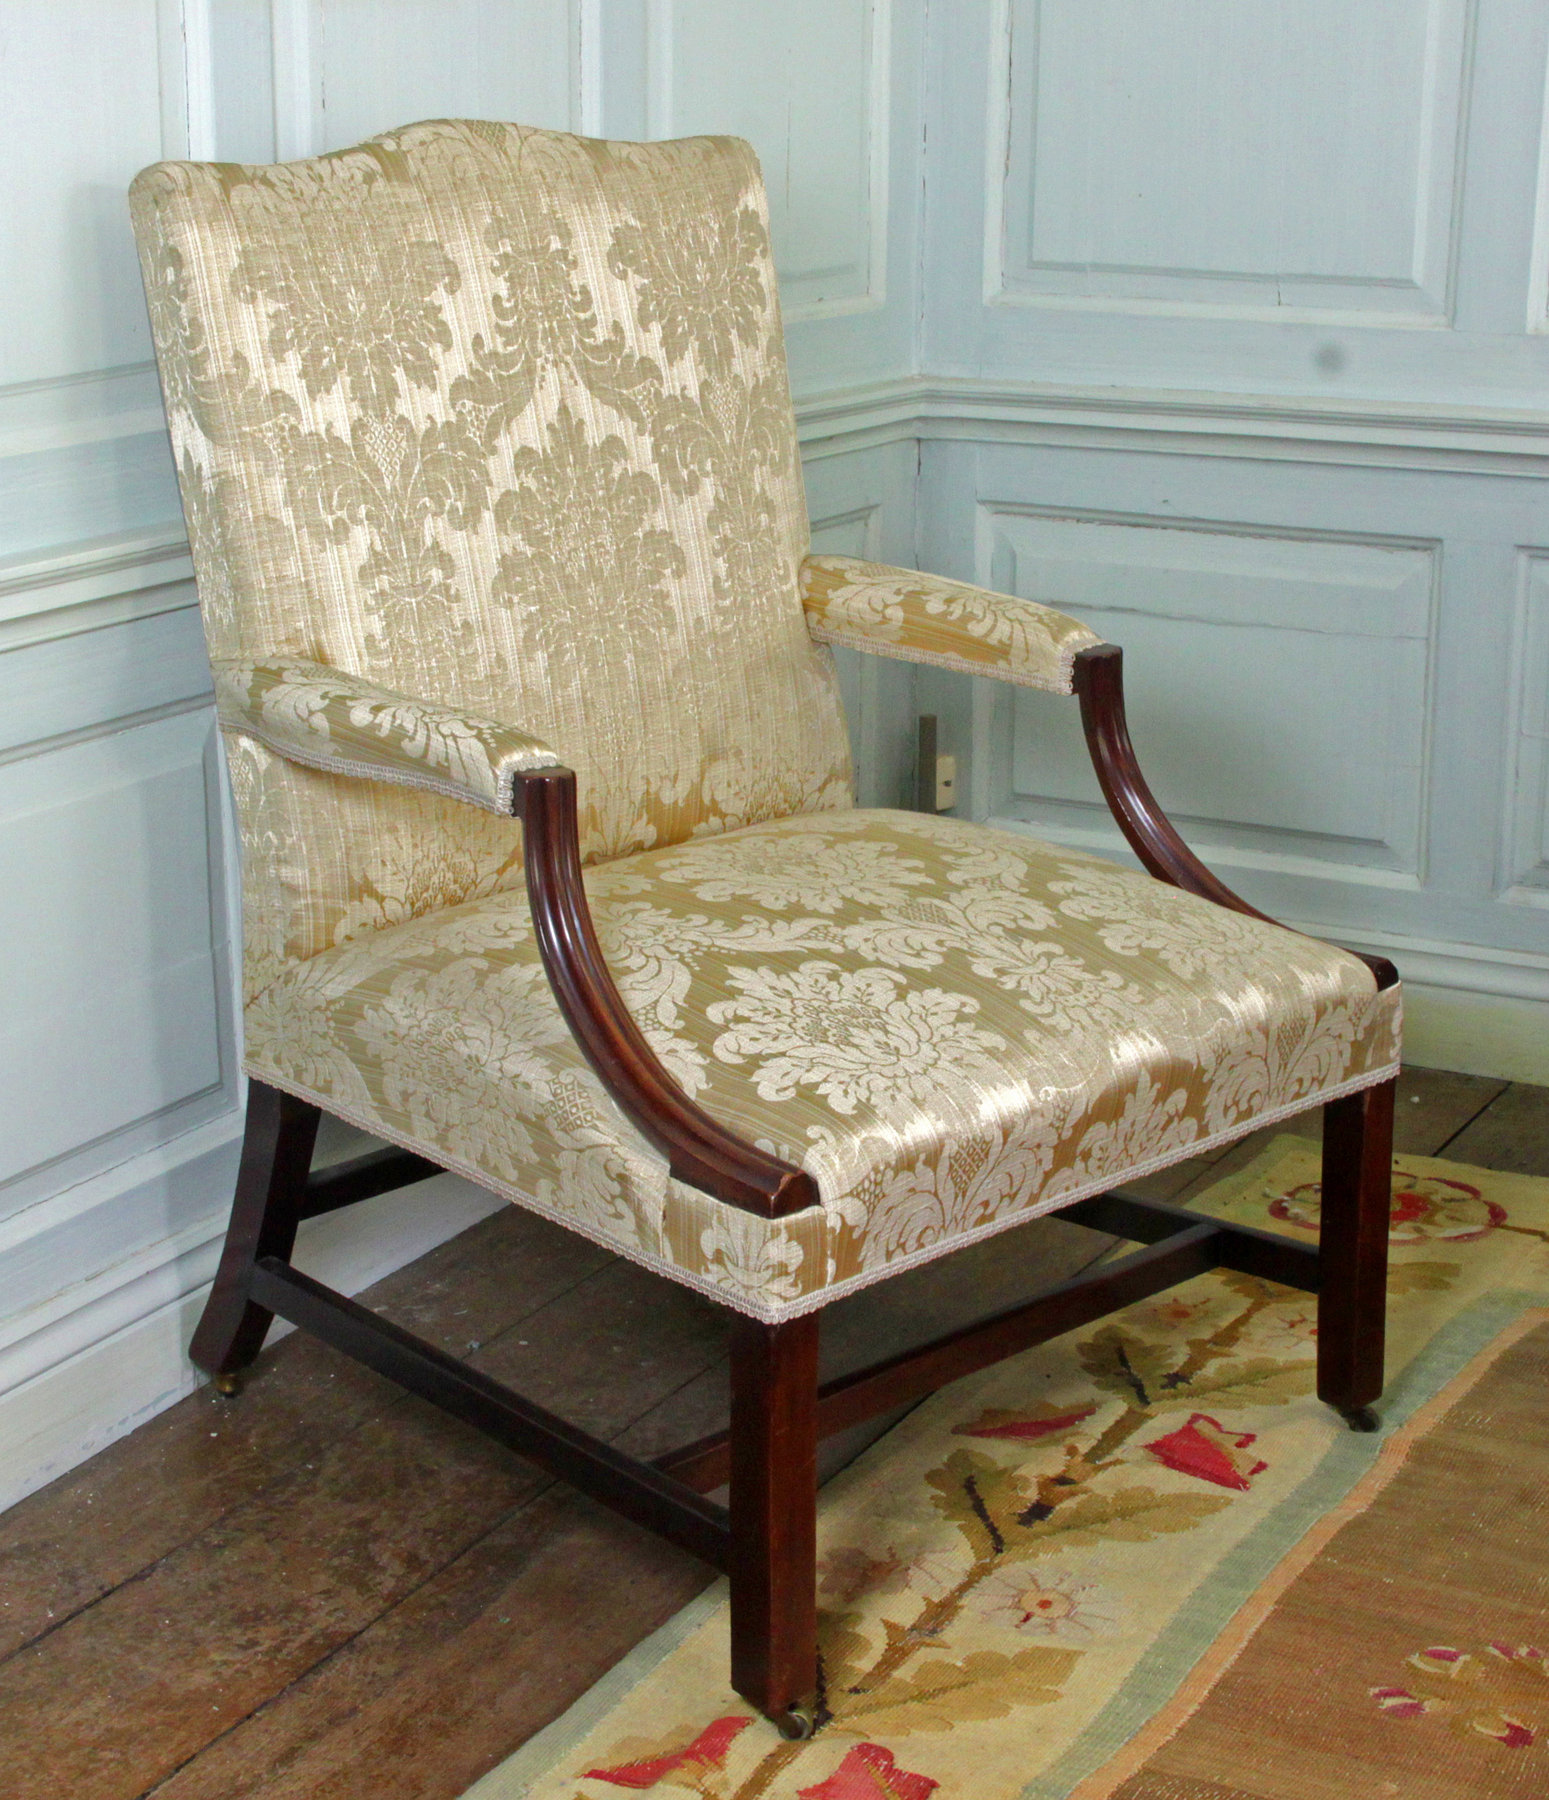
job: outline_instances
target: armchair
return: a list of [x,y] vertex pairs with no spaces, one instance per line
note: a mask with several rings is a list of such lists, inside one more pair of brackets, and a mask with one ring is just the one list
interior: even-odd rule
[[[278,1313],[391,1376],[730,1573],[733,1684],[791,1735],[811,1730],[818,1679],[814,1586],[818,1438],[1218,1264],[1318,1291],[1320,1396],[1363,1428],[1381,1389],[1388,1177],[1400,997],[1393,969],[1280,928],[1234,897],[1183,845],[1141,779],[1125,725],[1118,650],[1055,610],[951,581],[839,557],[810,556],[761,186],[751,151],[729,138],[626,145],[483,122],[434,121],[287,166],[155,164],[130,195],[242,833],[247,1131],[228,1241],[190,1354],[232,1393]],[[732,1350],[729,1430],[648,1464],[629,1458],[322,1286],[290,1261],[300,1220],[449,1168],[705,1295],[725,1310]],[[855,808],[829,642],[1073,694],[1104,793],[1147,873],[960,820]],[[842,1294],[1053,1210],[1141,1245],[1118,1261],[906,1356],[818,1386],[818,1318]],[[1327,1109],[1320,1248],[1123,1197],[1117,1185],[1321,1101]],[[391,1149],[311,1174],[312,1141],[323,1109],[385,1138]]]

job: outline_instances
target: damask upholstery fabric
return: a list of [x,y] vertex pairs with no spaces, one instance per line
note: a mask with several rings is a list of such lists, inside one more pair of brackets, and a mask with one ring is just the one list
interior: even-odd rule
[[[807,531],[761,181],[751,149],[730,138],[622,145],[496,123],[421,123],[340,153],[277,166],[158,163],[135,180],[131,202],[211,654],[220,659],[297,658],[533,734],[578,772],[585,856],[611,858],[764,819],[851,805],[847,742],[830,653],[809,637],[796,584]],[[519,842],[477,814],[432,794],[358,785],[275,757],[246,737],[230,743],[251,871],[245,886],[250,993],[283,967],[368,930],[521,882]]]
[[1329,1097],[1385,1079],[1396,1071],[1399,998],[1351,955],[1082,854],[956,820],[880,810],[802,815],[594,866],[586,882],[601,941],[625,1000],[669,1070],[717,1119],[813,1173],[822,1203],[779,1221],[763,1221],[672,1179],[660,1157],[618,1112],[582,1059],[548,989],[523,895],[510,889],[347,942],[285,972],[247,1008],[247,1062],[253,1073],[443,1162],[611,1247],[758,1316],[776,1319]]
[[1047,606],[940,577],[839,555],[809,555],[801,566],[801,593],[813,639],[920,663],[932,664],[1066,694],[1072,691],[1074,659],[1079,652],[1102,642],[1088,627]]
[[378,780],[449,795],[509,817],[513,810],[517,775],[560,764],[548,746],[515,728],[394,692],[317,663],[294,659],[212,659],[218,714],[225,729],[249,735],[289,759],[326,772]]

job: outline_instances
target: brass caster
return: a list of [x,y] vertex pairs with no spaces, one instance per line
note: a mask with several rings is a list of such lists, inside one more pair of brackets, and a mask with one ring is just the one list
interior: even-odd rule
[[813,1736],[815,1729],[814,1710],[809,1707],[794,1706],[772,1719],[782,1738],[791,1741],[805,1741]]
[[1353,1431],[1364,1433],[1376,1432],[1380,1427],[1379,1417],[1371,1405],[1353,1408],[1340,1408],[1340,1412],[1348,1427]]
[[244,1383],[244,1376],[242,1371],[217,1372],[213,1379],[217,1392],[224,1396],[233,1397],[241,1393]]

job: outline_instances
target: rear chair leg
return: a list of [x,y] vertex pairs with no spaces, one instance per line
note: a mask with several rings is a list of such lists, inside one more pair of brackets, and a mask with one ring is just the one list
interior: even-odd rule
[[1385,1319],[1395,1080],[1325,1104],[1324,1117],[1317,1364],[1318,1397],[1341,1412],[1354,1430],[1375,1430],[1378,1421],[1371,1407],[1383,1388]]
[[805,1737],[813,1730],[817,1684],[816,1559],[818,1314],[769,1326],[740,1316],[733,1322],[731,1351],[730,1498],[732,1553],[730,1572],[732,1685],[740,1695],[773,1720],[787,1737]]
[[242,1372],[256,1359],[274,1314],[247,1299],[252,1266],[260,1257],[273,1256],[289,1261],[300,1219],[320,1115],[319,1108],[252,1079],[249,1084],[244,1143],[230,1222],[214,1285],[189,1349],[193,1362],[213,1375],[221,1392],[236,1393]]

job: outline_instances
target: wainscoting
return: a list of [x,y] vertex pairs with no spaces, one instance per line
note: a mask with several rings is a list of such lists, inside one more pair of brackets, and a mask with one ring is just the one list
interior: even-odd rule
[[[421,116],[485,115],[628,137],[733,130],[757,141],[767,166],[797,393],[907,372],[914,342],[917,280],[920,6],[802,3],[728,9],[709,0],[369,0],[53,0],[11,9],[3,33],[17,101],[0,130],[18,177],[3,226],[11,283],[0,355],[0,861],[5,1003],[0,1030],[0,1507],[193,1387],[182,1349],[213,1267],[238,1155],[240,1079],[233,993],[234,855],[204,652],[123,196],[133,172],[162,155],[268,160],[320,151]],[[862,436],[821,417],[810,427],[809,487],[820,541],[911,562],[916,449],[902,428]],[[459,1183],[444,1195],[385,1196],[367,1216],[318,1221],[315,1252],[352,1291],[462,1229],[494,1203]],[[888,804],[906,797],[887,759],[908,758],[913,712],[906,670],[845,670],[865,797]]]
[[[262,160],[308,154],[420,116],[480,114],[625,137],[716,130],[750,135],[767,169],[815,542],[1054,599],[1127,645],[1139,749],[1190,837],[1249,896],[1293,922],[1396,957],[1409,983],[1412,1057],[1500,1078],[1549,1078],[1549,0],[1198,1],[1184,10],[1160,0],[21,0],[17,0],[3,27],[14,102],[0,126],[14,173],[0,238],[10,282],[0,356],[0,942],[0,1505],[68,1465],[191,1387],[181,1345],[211,1267],[235,1161],[240,1080],[232,986],[235,872],[201,639],[122,193],[135,169],[163,155]],[[1117,848],[1079,764],[1069,706],[887,661],[841,658],[863,802],[908,803],[917,713],[932,711],[960,765],[960,810],[1068,842]],[[332,1281],[354,1289],[471,1222],[467,1193],[444,1212],[386,1196],[381,1217],[318,1222]]]
[[[1162,797],[1199,848],[1257,903],[1292,921],[1395,956],[1410,988],[1410,1054],[1436,1064],[1549,1080],[1545,584],[1549,458],[1549,6],[1485,0],[1302,0],[1244,8],[1225,0],[989,0],[928,11],[922,341],[914,403],[922,447],[918,532],[921,565],[1066,604],[1127,645],[1138,747]],[[1076,773],[1073,724],[1058,706],[933,679],[920,689],[970,763],[970,810],[1073,842],[1114,845]]]

